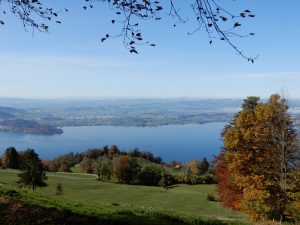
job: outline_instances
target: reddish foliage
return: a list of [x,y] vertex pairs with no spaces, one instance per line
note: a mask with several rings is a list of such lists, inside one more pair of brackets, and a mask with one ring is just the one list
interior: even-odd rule
[[214,163],[216,167],[216,171],[217,189],[219,195],[219,199],[223,204],[226,207],[231,208],[235,210],[238,210],[241,202],[242,197],[242,193],[232,184],[228,178],[230,175],[225,164],[224,155],[224,150],[222,150],[220,155],[215,158]]

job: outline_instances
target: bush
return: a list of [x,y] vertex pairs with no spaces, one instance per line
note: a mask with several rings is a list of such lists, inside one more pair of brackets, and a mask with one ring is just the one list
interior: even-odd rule
[[208,193],[206,199],[209,201],[217,201],[217,200],[214,194],[209,193],[209,195]]
[[149,164],[144,167],[140,173],[139,178],[141,184],[148,185],[158,185],[159,182],[162,176],[161,175],[162,170],[160,166],[152,164]]
[[210,174],[206,174],[205,176],[204,174],[204,183],[207,184],[216,184],[216,180],[214,175]]
[[197,184],[215,184],[216,182],[215,178],[214,176],[210,174],[205,174],[207,175],[200,175],[202,176],[196,175],[174,175],[173,178],[173,183],[182,183],[194,185]]
[[58,183],[56,186],[56,189],[55,194],[58,195],[64,194],[63,193],[63,188],[62,183]]
[[21,196],[20,195],[17,191],[13,190],[9,190],[5,192],[4,195],[11,197],[17,198]]
[[175,180],[173,175],[169,174],[165,174],[163,175],[162,175],[160,180],[158,184],[160,186],[166,188],[171,185],[175,184],[176,182],[176,180]]

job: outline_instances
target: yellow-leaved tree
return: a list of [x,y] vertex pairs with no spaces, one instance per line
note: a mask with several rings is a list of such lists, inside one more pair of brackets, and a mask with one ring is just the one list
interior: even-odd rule
[[[234,119],[226,128],[223,134],[224,142],[224,148],[217,162],[217,170],[218,190],[222,200],[226,205],[246,213],[252,220],[264,220],[269,219],[281,221],[297,214],[295,211],[298,199],[295,194],[296,182],[295,175],[291,175],[296,172],[293,163],[295,160],[295,155],[298,149],[296,133],[294,127],[293,121],[288,112],[288,107],[285,99],[280,97],[278,94],[273,94],[266,103],[261,102],[258,97],[249,97],[245,100],[241,111],[237,113]],[[239,198],[231,198],[224,195],[223,190],[227,190],[227,194],[231,192]]]

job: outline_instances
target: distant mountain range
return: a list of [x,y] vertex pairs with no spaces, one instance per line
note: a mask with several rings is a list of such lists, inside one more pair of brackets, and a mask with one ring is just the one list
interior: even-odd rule
[[[56,127],[75,126],[101,126],[105,125],[122,126],[155,126],[179,124],[198,124],[212,122],[227,122],[231,120],[236,112],[240,111],[243,99],[199,99],[189,98],[167,99],[116,99],[82,100],[41,100],[19,99],[6,99],[0,98],[0,127],[0,131],[10,131],[37,134],[45,134],[49,135],[62,133],[62,129]],[[290,103],[290,110],[298,125],[300,125],[300,101],[297,100]]]
[[25,110],[23,110],[11,107],[0,107],[0,119],[9,119],[16,118],[16,114],[21,115],[23,115],[27,113]]
[[19,114],[27,114],[27,111],[20,109],[19,109],[12,107],[0,107],[0,112],[6,113]]
[[39,124],[38,122],[34,121],[19,119],[13,119],[11,120],[5,120],[0,122],[0,131],[7,132],[7,131],[14,132],[18,132],[34,134],[40,134],[47,135],[62,134],[64,130],[55,127],[51,125],[47,125]]
[[29,120],[24,118],[27,118],[29,114],[26,110],[19,109],[12,107],[0,107],[0,131],[5,132],[18,132],[34,134],[39,134],[48,135],[59,134],[63,133],[62,129],[57,128],[54,126],[47,124],[41,124],[38,122],[34,120]]
[[9,113],[4,112],[0,111],[0,119],[10,119],[15,118],[15,116]]

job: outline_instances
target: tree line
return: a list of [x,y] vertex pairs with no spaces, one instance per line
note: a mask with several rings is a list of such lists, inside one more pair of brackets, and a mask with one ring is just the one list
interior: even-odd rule
[[[214,170],[213,165],[208,162],[206,158],[202,160],[192,160],[184,164],[180,162],[174,161],[168,164],[164,163],[160,156],[154,156],[151,152],[147,151],[143,152],[136,148],[128,152],[120,150],[116,145],[106,146],[102,148],[92,148],[80,153],[75,153],[71,152],[57,157],[52,160],[41,160],[42,171],[57,172],[72,172],[76,167],[78,172],[93,174],[97,175],[97,180],[105,181],[112,180],[122,183],[132,184],[155,185],[166,187],[173,184],[183,183],[190,184],[208,184],[215,183]],[[24,170],[23,164],[24,154],[29,151],[35,151],[30,149],[24,152],[18,151],[13,147],[9,147],[5,151],[0,162],[1,168],[8,168]]]
[[[89,159],[94,160],[100,157],[105,156],[111,159],[115,156],[124,155],[128,155],[132,157],[137,157],[145,159],[151,162],[159,164],[162,163],[162,158],[158,156],[154,156],[152,152],[146,151],[141,151],[137,148],[133,149],[133,150],[128,152],[120,150],[116,145],[106,146],[102,148],[91,148],[83,152],[79,153],[70,152],[66,154],[57,157],[52,160],[44,160],[43,162],[47,171],[56,172],[71,172],[71,168],[77,164],[80,164],[84,160],[88,162]],[[85,172],[91,172],[91,169],[86,169]]]
[[94,159],[86,157],[79,163],[81,172],[97,174],[98,180],[106,180],[115,179],[120,182],[131,184],[156,185],[164,186],[166,187],[173,184],[183,183],[192,184],[200,184],[215,183],[214,175],[213,173],[214,169],[211,168],[209,163],[205,158],[202,160],[190,160],[179,173],[174,172],[179,169],[177,169],[168,164],[158,163],[152,162],[146,159],[142,160],[143,158],[132,156],[132,154],[122,154],[111,157],[104,155]]

